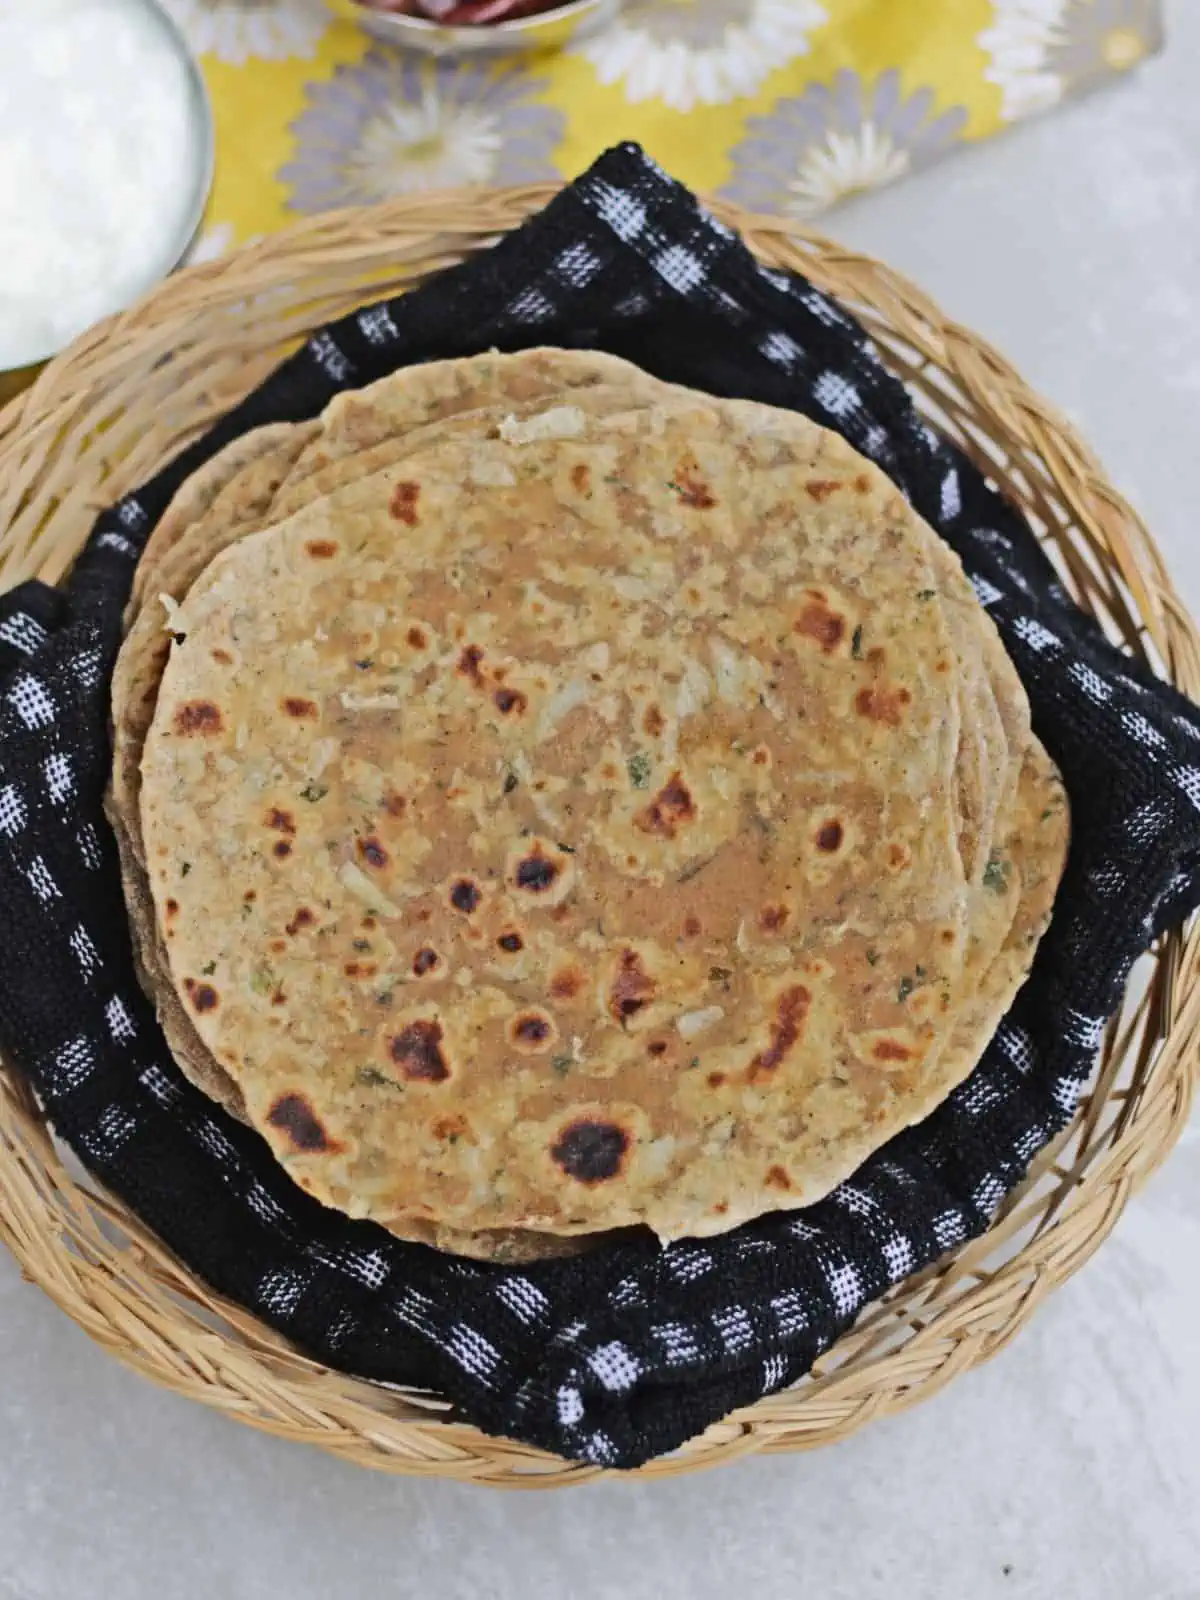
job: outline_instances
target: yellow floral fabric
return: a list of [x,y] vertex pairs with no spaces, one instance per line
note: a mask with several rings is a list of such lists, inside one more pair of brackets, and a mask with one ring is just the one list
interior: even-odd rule
[[670,171],[689,184],[764,211],[809,218],[851,194],[897,179],[964,142],[979,140],[1137,64],[1162,43],[1160,0],[626,0],[616,22],[560,52],[516,58],[433,59],[387,46],[319,0],[163,0],[198,54],[211,93],[217,136],[216,177],[199,254],[212,254],[314,211],[453,185],[516,183],[578,174],[605,146],[635,138]]

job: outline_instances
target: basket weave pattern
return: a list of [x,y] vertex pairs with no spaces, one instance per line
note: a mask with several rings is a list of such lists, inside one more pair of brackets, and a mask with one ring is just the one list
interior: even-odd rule
[[[550,186],[424,197],[315,219],[223,260],[183,271],[137,307],[87,333],[0,416],[0,590],[33,575],[54,583],[67,571],[97,512],[144,479],[244,395],[311,328],[381,295],[394,293],[487,244],[550,199]],[[1190,931],[1167,934],[1136,970],[1123,1010],[1108,1029],[1096,1078],[1072,1125],[1041,1158],[990,1229],[872,1306],[799,1385],[736,1413],[639,1475],[653,1478],[730,1460],[751,1452],[816,1447],[924,1398],[1010,1340],[1047,1292],[1080,1266],[1109,1232],[1129,1196],[1170,1150],[1189,1111],[1200,1021],[1200,918]],[[443,1401],[346,1377],[315,1365],[243,1311],[209,1292],[122,1205],[99,1191],[53,1141],[28,1090],[0,1062],[0,1234],[24,1269],[94,1340],[143,1374],[250,1424],[379,1469],[529,1488],[584,1481],[601,1469],[557,1459],[450,1419]],[[853,309],[926,414],[1023,508],[1074,596],[1123,643],[1194,697],[1200,696],[1200,639],[1145,528],[1065,421],[992,350],[886,267],[784,224],[715,206],[769,265],[798,268]]]

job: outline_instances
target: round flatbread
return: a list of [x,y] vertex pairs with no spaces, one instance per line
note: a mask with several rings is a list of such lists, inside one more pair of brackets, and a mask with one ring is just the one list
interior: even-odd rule
[[959,741],[956,663],[920,525],[894,489],[840,440],[798,417],[743,403],[700,402],[569,421],[571,438],[449,443],[354,484],[218,557],[184,602],[143,762],[142,814],[152,886],[175,983],[209,1049],[242,1090],[248,1115],[305,1187],[351,1213],[476,1231],[525,1227],[568,1235],[645,1221],[664,1237],[720,1231],[766,1209],[811,1202],[928,1103],[927,1087],[948,1036],[967,943],[967,901],[951,782]]

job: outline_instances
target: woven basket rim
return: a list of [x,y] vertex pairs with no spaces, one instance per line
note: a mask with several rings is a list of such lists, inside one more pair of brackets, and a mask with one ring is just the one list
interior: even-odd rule
[[[807,1381],[736,1412],[672,1455],[634,1475],[660,1478],[765,1450],[808,1448],[844,1437],[869,1419],[908,1407],[1005,1345],[1048,1291],[1078,1268],[1110,1231],[1130,1194],[1163,1159],[1182,1130],[1193,1093],[1200,1019],[1200,922],[1161,939],[1144,986],[1111,1029],[1094,1084],[1072,1127],[1043,1154],[990,1230],[868,1308]],[[557,184],[442,192],[306,219],[230,255],[180,271],[137,305],[84,333],[0,413],[0,588],[27,576],[60,579],[102,505],[145,476],[264,375],[263,361],[237,360],[186,395],[187,421],[168,436],[138,419],[137,404],[159,352],[177,345],[203,353],[205,326],[219,326],[225,352],[237,317],[303,288],[316,298],[270,324],[277,341],[485,246],[549,200]],[[607,1474],[446,1419],[444,1402],[330,1372],[196,1280],[119,1200],[73,1177],[22,1080],[0,1061],[0,1235],[22,1267],[95,1341],[154,1380],[280,1436],[311,1442],[367,1467],[517,1488],[577,1483]],[[948,318],[900,273],[789,221],[710,203],[765,262],[804,271],[861,313],[884,356],[934,416],[1023,504],[1081,601],[1188,694],[1200,694],[1200,636],[1148,531],[1072,427],[986,342]],[[95,427],[109,411],[128,420],[128,448],[118,427]]]

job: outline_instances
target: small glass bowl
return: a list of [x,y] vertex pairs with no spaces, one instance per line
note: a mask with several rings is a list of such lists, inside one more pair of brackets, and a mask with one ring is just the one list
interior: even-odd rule
[[466,54],[508,54],[559,49],[599,30],[613,19],[620,8],[621,0],[575,0],[538,14],[490,24],[447,26],[426,18],[378,10],[354,0],[328,0],[336,14],[353,21],[384,42],[438,56]]

